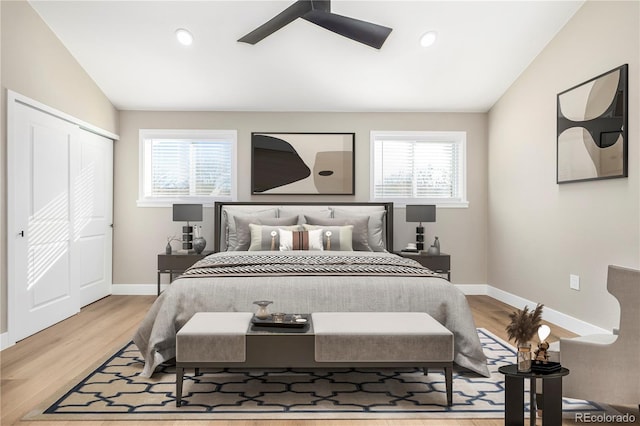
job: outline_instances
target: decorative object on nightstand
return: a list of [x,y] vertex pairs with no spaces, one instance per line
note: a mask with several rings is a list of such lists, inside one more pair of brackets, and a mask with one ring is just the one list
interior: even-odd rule
[[416,229],[416,247],[418,251],[424,251],[424,227],[422,226],[422,222],[436,222],[436,205],[406,205],[406,222],[419,222],[419,226]]
[[550,334],[550,327],[544,324],[539,327],[537,334],[539,339],[538,348],[535,352],[535,361],[539,361],[547,365],[549,357],[547,352],[549,348],[549,344],[546,340]]
[[408,243],[406,248],[401,251],[406,252],[412,252],[417,253],[418,251],[416,244],[417,243]]
[[172,249],[171,242],[176,241],[181,241],[174,236],[170,236],[168,237],[167,238],[167,244],[165,248],[165,254],[167,255],[171,255],[172,253]]
[[429,247],[428,252],[429,255],[439,255],[440,253],[440,243],[438,238],[436,235],[434,243]]
[[541,326],[542,316],[542,310],[544,305],[538,304],[534,310],[530,312],[527,305],[523,310],[517,310],[509,315],[511,322],[506,328],[509,340],[514,340],[518,349],[517,356],[517,368],[519,372],[527,372],[531,371],[532,358],[531,347],[531,340]]
[[266,319],[270,317],[270,315],[267,308],[268,306],[269,305],[273,303],[273,301],[262,300],[260,301],[254,301],[253,304],[255,304],[259,306],[259,308],[255,315],[256,317],[257,318],[262,319]]
[[182,227],[183,236],[182,237],[182,249],[188,252],[193,252],[193,227],[188,223],[193,221],[196,222],[202,221],[203,217],[203,211],[202,204],[173,204],[173,222],[187,222],[187,225]]
[[193,248],[197,254],[203,253],[202,252],[206,246],[206,241],[204,237],[202,237],[201,232],[201,226],[196,226],[195,229],[195,237],[193,240]]

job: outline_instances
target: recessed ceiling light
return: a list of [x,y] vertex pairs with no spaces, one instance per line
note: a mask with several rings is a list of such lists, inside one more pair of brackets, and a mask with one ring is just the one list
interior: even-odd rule
[[193,42],[193,37],[191,33],[187,30],[182,28],[175,30],[175,34],[178,41],[180,43],[183,45],[188,46],[192,44]]
[[420,42],[421,46],[426,47],[432,46],[435,42],[437,38],[437,32],[435,31],[429,31],[422,35]]

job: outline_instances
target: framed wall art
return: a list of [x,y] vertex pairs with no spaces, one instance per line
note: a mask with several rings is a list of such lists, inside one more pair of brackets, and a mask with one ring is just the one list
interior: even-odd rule
[[628,116],[628,65],[625,64],[558,94],[557,99],[557,183],[563,183],[624,177],[628,177],[628,134],[627,130]]
[[253,132],[251,136],[251,176],[252,194],[307,195],[313,194],[334,195],[353,195],[355,190],[355,182],[354,167],[355,133],[275,133]]

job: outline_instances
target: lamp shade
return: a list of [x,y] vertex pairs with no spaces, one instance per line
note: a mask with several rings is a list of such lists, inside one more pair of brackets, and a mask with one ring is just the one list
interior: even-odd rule
[[406,222],[436,222],[436,205],[406,205]]
[[187,222],[192,221],[198,222],[203,220],[203,204],[173,204],[173,221]]

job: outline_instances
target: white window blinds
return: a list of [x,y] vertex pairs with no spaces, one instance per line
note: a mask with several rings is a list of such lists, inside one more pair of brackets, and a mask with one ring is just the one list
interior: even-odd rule
[[398,202],[437,202],[450,203],[465,202],[464,160],[465,136],[463,132],[372,132],[372,200],[388,200]]
[[149,196],[156,197],[205,196],[216,196],[229,197],[231,193],[231,158],[232,150],[230,144],[226,142],[214,141],[169,140],[155,139],[151,141],[151,183]]
[[167,131],[141,131],[141,151],[143,155],[143,171],[140,201],[154,201],[171,202],[200,199],[205,203],[211,203],[215,200],[232,200],[235,196],[235,132],[221,132],[211,131],[205,134],[198,130],[191,134],[187,131],[182,131],[177,135]]

